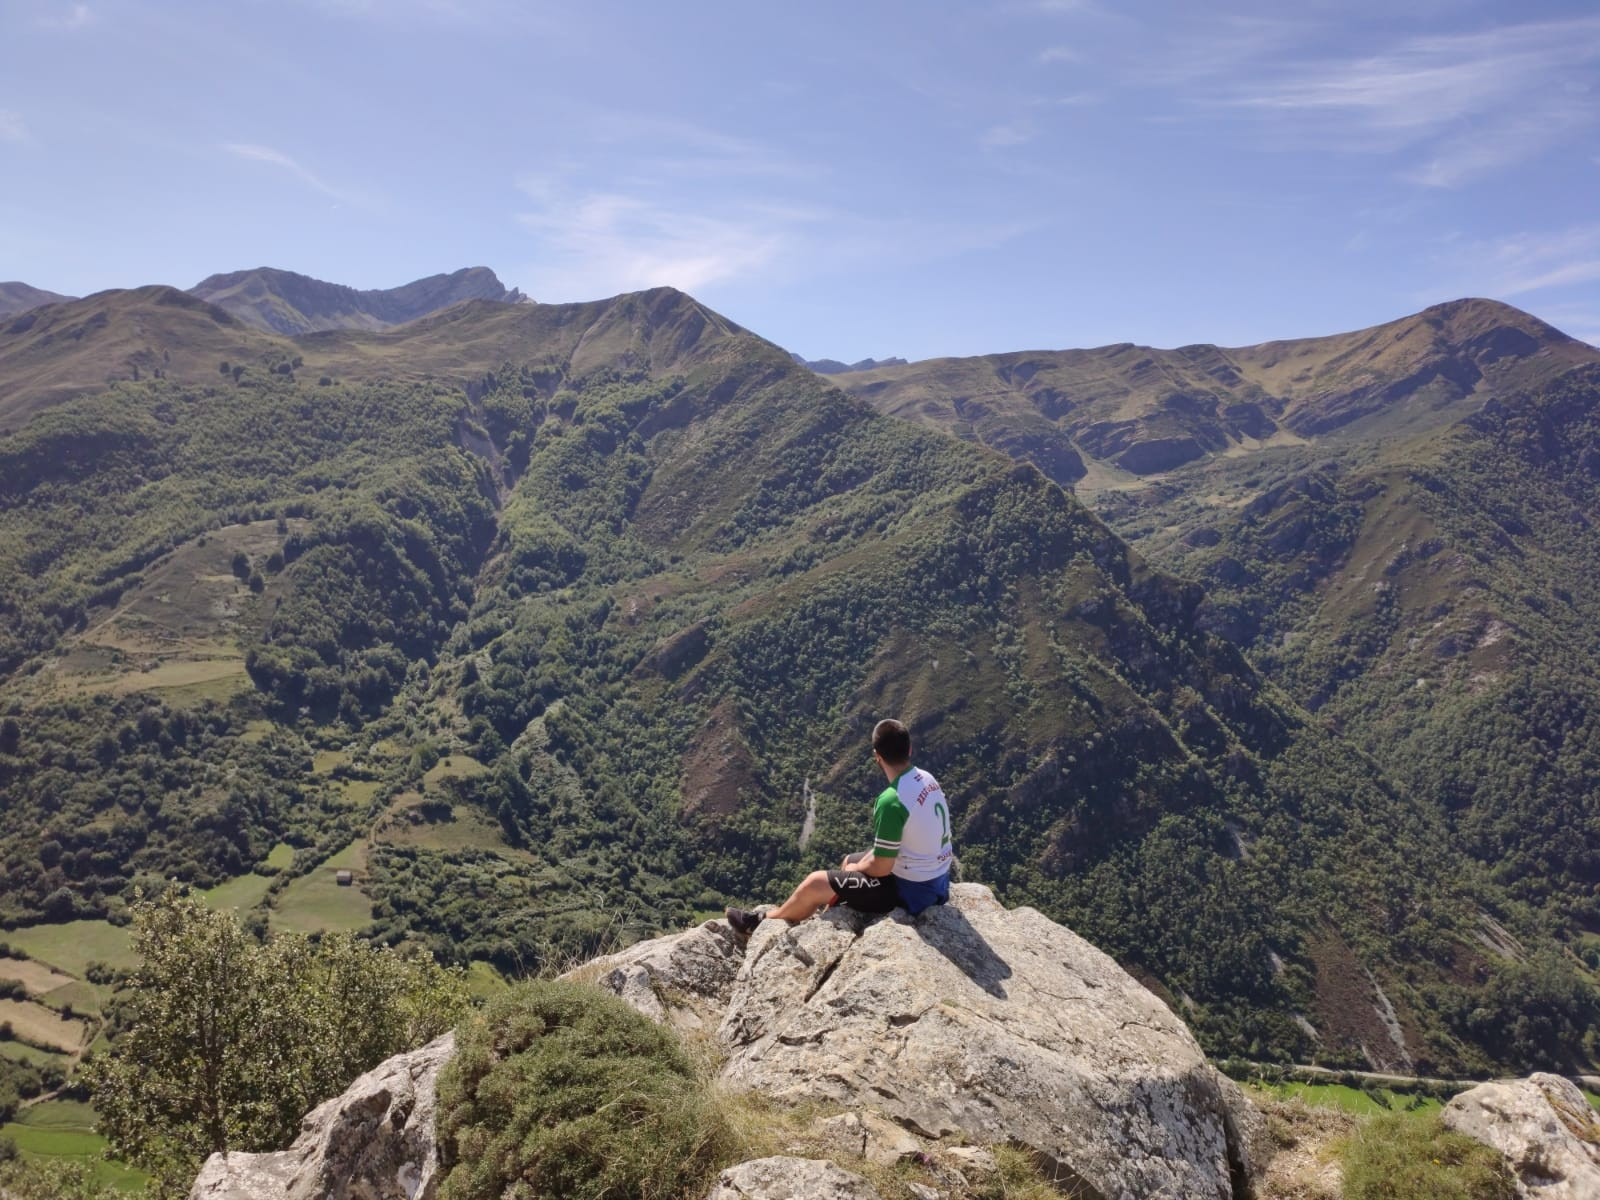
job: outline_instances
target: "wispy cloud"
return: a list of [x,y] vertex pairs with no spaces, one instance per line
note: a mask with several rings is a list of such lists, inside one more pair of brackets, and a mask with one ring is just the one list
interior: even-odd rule
[[573,300],[667,284],[690,291],[795,280],[847,269],[856,270],[935,259],[1002,242],[1022,232],[1019,227],[977,224],[936,228],[929,221],[863,216],[824,198],[832,173],[825,165],[797,161],[748,140],[671,120],[602,114],[585,121],[585,141],[592,152],[570,163],[557,163],[516,180],[528,203],[514,218],[537,242],[537,260],[527,273],[530,291],[540,299]]
[[37,17],[35,23],[39,28],[56,31],[71,32],[87,28],[96,22],[96,14],[87,3],[73,3],[68,5],[51,5],[49,10]]
[[521,226],[538,236],[548,256],[535,292],[566,299],[666,285],[692,290],[752,274],[766,268],[788,248],[792,219],[754,212],[713,215],[639,195],[604,192],[571,191],[557,181],[527,177],[519,185],[537,207],[516,216]]
[[1058,45],[1045,48],[1037,55],[1037,61],[1042,64],[1069,63],[1075,63],[1083,61],[1083,53],[1069,46]]
[[1411,159],[1402,174],[1418,183],[1447,188],[1547,150],[1600,120],[1591,76],[1600,56],[1600,16],[1507,26],[1480,32],[1412,37],[1376,53],[1340,58],[1306,58],[1292,54],[1265,62],[1265,47],[1292,37],[1294,26],[1281,23],[1248,27],[1234,62],[1254,67],[1225,82],[1197,55],[1184,56],[1179,65],[1210,85],[1195,93],[1195,101],[1255,114],[1288,139],[1347,152],[1408,153]]
[[1516,296],[1566,286],[1600,280],[1600,224],[1586,224],[1552,232],[1533,233],[1521,232],[1474,246],[1473,251],[1493,274],[1499,295]]
[[1575,303],[1540,306],[1537,315],[1570,336],[1600,347],[1600,304],[1588,304]]
[[1584,288],[1600,280],[1600,223],[1585,223],[1554,230],[1522,231],[1486,239],[1465,238],[1450,233],[1442,236],[1432,259],[1439,285],[1418,299],[1435,300],[1440,294],[1489,296],[1525,303],[1528,296],[1540,315],[1582,340],[1596,341],[1600,330],[1592,288]]
[[21,114],[11,110],[0,110],[0,143],[21,144],[31,141],[31,135],[27,125]]
[[246,143],[225,143],[222,148],[228,153],[245,160],[265,163],[286,172],[306,186],[340,203],[360,207],[365,205],[363,200],[354,194],[329,184],[289,155],[269,147]]
[[987,148],[1000,149],[1026,144],[1036,136],[1034,129],[1027,125],[1016,123],[994,125],[987,130],[980,136],[980,143]]

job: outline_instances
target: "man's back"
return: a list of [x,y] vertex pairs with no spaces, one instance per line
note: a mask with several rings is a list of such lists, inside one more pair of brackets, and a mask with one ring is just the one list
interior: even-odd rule
[[953,856],[948,803],[938,782],[929,772],[910,766],[879,796],[875,806],[876,849],[897,853],[893,875],[910,881],[926,881],[938,878],[949,870]]

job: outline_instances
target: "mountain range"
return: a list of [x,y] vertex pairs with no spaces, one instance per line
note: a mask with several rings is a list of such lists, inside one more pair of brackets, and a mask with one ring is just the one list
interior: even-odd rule
[[[154,286],[38,308],[0,329],[0,770],[10,831],[0,851],[0,923],[22,930],[117,916],[132,889],[175,876],[208,886],[264,881],[255,908],[269,925],[302,920],[320,875],[345,865],[359,884],[330,900],[349,924],[511,970],[683,922],[729,901],[773,900],[802,870],[856,847],[874,787],[864,739],[876,715],[901,713],[958,806],[956,838],[968,874],[1074,925],[1171,1002],[1213,1052],[1435,1071],[1583,1062],[1596,1009],[1589,910],[1600,846],[1590,744],[1590,571],[1596,352],[1507,307],[1467,300],[1359,334],[1233,350],[1112,348],[882,366],[831,378],[671,288],[566,306],[470,299],[395,328],[272,333],[191,294]],[[256,323],[281,300],[276,274],[256,272]]]

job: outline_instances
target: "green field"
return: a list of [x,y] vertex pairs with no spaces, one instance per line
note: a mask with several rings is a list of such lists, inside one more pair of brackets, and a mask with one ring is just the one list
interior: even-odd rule
[[488,850],[506,857],[532,861],[532,855],[507,845],[500,826],[475,809],[462,805],[456,805],[451,819],[440,821],[412,821],[402,812],[376,836],[384,843],[445,852],[472,849]]
[[0,1056],[35,1066],[58,1065],[64,1067],[69,1063],[67,1056],[40,1049],[31,1045],[9,1040],[0,1041]]
[[325,749],[316,752],[313,758],[313,771],[318,774],[327,774],[339,767],[349,765],[352,760],[350,755],[346,751]]
[[39,997],[39,1002],[58,1011],[70,1006],[76,1013],[98,1012],[103,998],[102,989],[85,981],[73,980]]
[[[1386,1089],[1375,1090],[1389,1102],[1387,1108],[1365,1091],[1340,1084],[1313,1084],[1294,1082],[1256,1085],[1262,1090],[1280,1099],[1297,1099],[1312,1107],[1334,1107],[1361,1117],[1373,1116],[1387,1111],[1421,1115],[1439,1111],[1443,1106],[1439,1100],[1425,1096],[1416,1097]],[[1415,1100],[1418,1104],[1413,1108],[1409,1107]]]
[[345,801],[351,808],[360,808],[370,804],[381,786],[380,782],[361,780],[349,780],[342,783],[341,790]]
[[143,1173],[120,1163],[103,1159],[107,1141],[94,1132],[95,1114],[89,1105],[72,1101],[46,1101],[20,1110],[17,1121],[0,1126],[0,1136],[11,1140],[25,1156],[41,1158],[73,1158],[85,1160],[92,1166],[98,1181],[124,1191],[142,1191],[148,1178]]
[[505,978],[490,964],[476,959],[468,965],[466,976],[466,981],[469,992],[476,999],[488,1000],[506,990],[509,985]]
[[266,861],[266,865],[281,871],[286,870],[293,865],[294,855],[294,848],[287,843],[278,843],[268,855]]
[[133,968],[138,960],[131,950],[128,932],[102,920],[79,920],[65,923],[21,926],[6,933],[5,938],[11,945],[21,948],[31,957],[80,978],[86,975],[89,963],[98,961],[115,968]]
[[[362,928],[372,921],[372,902],[358,889],[366,870],[366,841],[358,839],[304,876],[294,880],[279,898],[270,918],[273,929],[307,933],[319,931],[349,931]],[[339,886],[335,880],[335,870],[346,867],[355,873],[357,886]]]
[[255,907],[264,898],[272,878],[252,873],[229,880],[212,888],[201,891],[200,895],[213,907],[221,909],[247,909]]
[[163,673],[155,682],[143,683],[140,689],[159,690],[168,703],[194,705],[209,701],[224,705],[235,695],[250,688],[250,683],[241,661],[208,661],[175,663],[160,669]]
[[436,788],[447,778],[469,779],[486,774],[488,769],[475,759],[463,754],[455,754],[443,758],[423,776],[424,788]]

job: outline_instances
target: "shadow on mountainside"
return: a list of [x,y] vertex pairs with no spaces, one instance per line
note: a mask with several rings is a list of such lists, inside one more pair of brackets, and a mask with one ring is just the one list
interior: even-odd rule
[[914,917],[897,913],[894,919],[910,925],[925,942],[959,968],[976,984],[990,994],[1000,999],[1008,999],[1003,981],[1012,977],[1012,969],[995,951],[959,908],[949,903],[933,907]]

